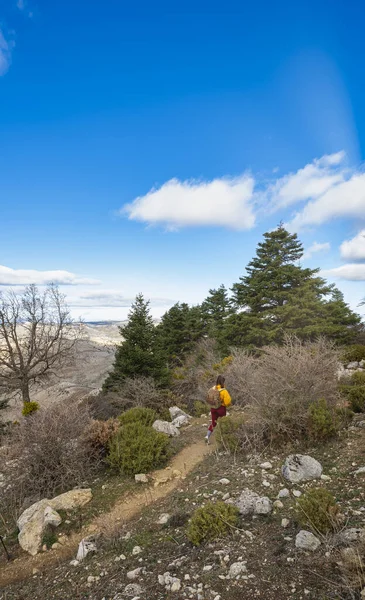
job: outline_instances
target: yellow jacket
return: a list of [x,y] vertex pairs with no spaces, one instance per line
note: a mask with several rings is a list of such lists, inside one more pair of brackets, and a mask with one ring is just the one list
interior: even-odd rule
[[230,406],[232,402],[231,397],[229,393],[225,388],[221,388],[220,384],[214,387],[218,390],[220,390],[220,395],[222,406],[228,407]]

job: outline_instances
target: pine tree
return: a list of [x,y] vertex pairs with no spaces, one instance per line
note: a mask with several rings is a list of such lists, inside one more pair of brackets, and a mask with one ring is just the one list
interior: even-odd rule
[[226,325],[228,317],[233,314],[234,310],[230,299],[228,296],[228,292],[223,284],[217,289],[213,289],[209,290],[209,294],[202,304],[201,309],[208,336],[217,341],[218,347],[222,354],[226,354],[228,351],[226,336]]
[[123,341],[117,349],[113,366],[113,371],[110,372],[103,386],[104,391],[115,389],[122,385],[126,377],[142,376],[153,377],[159,381],[164,378],[165,371],[160,358],[156,352],[155,344],[156,336],[156,329],[149,308],[149,301],[145,301],[143,295],[139,294],[132,305],[128,318],[128,324],[119,328],[120,332],[123,337]]
[[296,234],[291,234],[280,224],[276,230],[264,234],[265,241],[258,244],[257,255],[249,264],[246,269],[248,274],[240,279],[240,281],[232,286],[233,300],[237,307],[248,309],[255,314],[284,305],[291,293],[302,284],[318,273],[319,269],[303,269],[298,263],[304,252],[303,247]]
[[156,343],[157,351],[169,367],[180,364],[184,356],[191,351],[196,341],[201,338],[204,332],[204,326],[200,306],[189,307],[187,303],[175,303],[163,316],[160,323],[156,329]]
[[296,234],[290,234],[281,224],[277,229],[264,235],[265,241],[259,244],[256,257],[249,263],[247,270],[248,274],[233,286],[234,301],[241,312],[227,319],[227,337],[231,345],[258,346],[275,342],[280,343],[286,334],[292,333],[304,339],[313,339],[323,334],[339,342],[352,341],[361,320],[345,303],[341,294],[336,288],[317,275],[320,269],[303,269],[298,262],[303,253],[303,248]]

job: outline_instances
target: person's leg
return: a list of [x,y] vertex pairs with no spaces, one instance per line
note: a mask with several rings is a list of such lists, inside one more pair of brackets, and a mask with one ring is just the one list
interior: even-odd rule
[[207,434],[205,440],[206,438],[207,443],[209,443],[209,440],[217,421],[217,409],[213,409],[212,407],[211,412],[211,423],[208,429]]

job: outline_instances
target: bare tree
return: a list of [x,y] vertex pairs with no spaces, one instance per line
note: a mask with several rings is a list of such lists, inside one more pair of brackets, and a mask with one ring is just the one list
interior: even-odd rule
[[70,358],[71,352],[78,338],[80,328],[74,325],[64,296],[55,285],[50,285],[42,292],[33,284],[27,287],[20,296],[13,291],[0,294],[0,390],[7,393],[20,392],[24,403],[30,401],[30,385],[44,379],[51,374],[56,367],[60,367]]

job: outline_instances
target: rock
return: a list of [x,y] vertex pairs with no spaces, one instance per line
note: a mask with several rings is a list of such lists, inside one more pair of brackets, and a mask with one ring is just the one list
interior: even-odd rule
[[240,561],[242,562],[237,562],[232,564],[230,567],[228,576],[230,579],[234,579],[243,574],[247,572],[246,562]]
[[180,432],[173,424],[166,421],[158,420],[157,420],[153,423],[152,427],[158,432],[163,433],[171,437],[176,437],[180,435]]
[[365,541],[365,529],[363,528],[350,528],[343,530],[338,536],[340,541],[344,543],[353,543],[361,541]]
[[52,508],[49,500],[45,499],[34,504],[21,514],[17,522],[19,530],[18,541],[23,550],[34,556],[41,550],[43,537],[45,531],[48,526],[54,524],[60,524],[62,519]]
[[266,515],[271,513],[272,511],[272,504],[269,498],[265,497],[260,497],[255,503],[254,510],[254,514],[261,515]]
[[365,368],[365,359],[364,359],[360,361],[359,362],[359,366],[361,369]]
[[286,518],[283,518],[281,522],[281,526],[284,528],[287,528],[289,526],[290,522],[290,520]]
[[324,481],[331,481],[331,477],[327,475],[323,474],[321,476],[321,480]]
[[185,425],[188,425],[190,421],[190,418],[186,415],[181,415],[179,416],[178,416],[172,420],[172,425],[177,428],[179,428]]
[[294,497],[299,498],[302,494],[303,493],[299,490],[293,490],[293,493]]
[[278,499],[283,498],[284,498],[290,497],[290,494],[289,489],[285,488],[284,488],[280,490],[277,497]]
[[354,475],[358,475],[363,474],[365,473],[365,467],[361,467],[355,471],[354,474]]
[[261,469],[268,470],[268,469],[272,469],[272,464],[269,462],[264,462],[259,465]]
[[245,516],[246,515],[253,514],[255,509],[255,504],[259,499],[259,495],[251,490],[247,488],[242,491],[242,492],[239,498],[236,503],[236,505],[241,515]]
[[60,510],[69,511],[84,506],[92,500],[92,493],[91,489],[74,489],[70,491],[60,495],[56,497],[49,503],[51,507],[57,511]]
[[127,573],[127,579],[132,580],[134,580],[138,578],[141,574],[143,570],[142,567],[140,567],[128,572]]
[[163,525],[169,523],[167,522],[171,519],[171,515],[167,513],[163,513],[159,518],[157,522],[157,524]]
[[79,561],[75,560],[72,560],[72,562],[71,560],[69,564],[71,564],[69,565],[75,567],[79,565]]
[[284,508],[284,504],[279,500],[275,500],[273,504],[273,507],[276,509],[280,509]]
[[288,456],[282,468],[282,473],[284,477],[292,483],[298,483],[302,481],[307,481],[321,477],[323,469],[321,464],[315,459],[307,455],[296,454]]
[[351,362],[346,365],[346,369],[357,369],[360,365],[358,361],[353,361]]
[[183,410],[176,406],[172,407],[170,407],[169,410],[172,420],[173,420],[178,417],[183,416],[183,417],[187,417],[187,418],[189,421],[192,417],[185,412]]
[[228,491],[227,493],[223,495],[222,500],[225,501],[229,499],[230,498],[230,494]]
[[181,588],[181,583],[180,579],[176,578],[175,579],[171,585],[171,592],[176,592],[180,590]]
[[[125,587],[123,592],[123,596],[131,597],[133,598],[140,595],[144,593],[144,589],[138,584],[132,583],[130,584],[129,584]],[[115,600],[115,599],[116,598],[112,599]]]
[[313,551],[317,550],[321,543],[319,539],[315,535],[310,532],[302,530],[296,535],[295,545],[296,547],[304,550]]
[[76,561],[81,562],[89,553],[98,551],[97,550],[97,548],[94,542],[85,538],[80,542],[76,558]]
[[221,478],[223,479],[219,480],[219,483],[222,485],[228,485],[230,484],[230,480],[225,478]]
[[141,553],[142,553],[142,548],[139,546],[135,546],[132,551],[132,555],[135,556]]
[[135,474],[135,482],[140,483],[148,483],[148,478],[146,474]]

